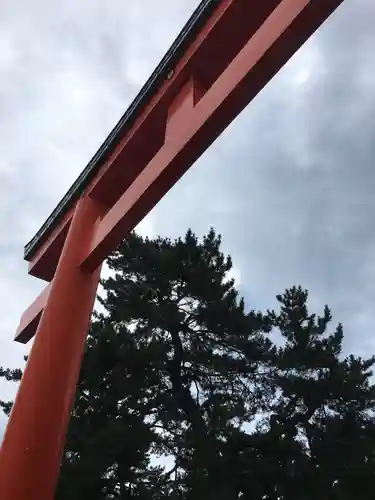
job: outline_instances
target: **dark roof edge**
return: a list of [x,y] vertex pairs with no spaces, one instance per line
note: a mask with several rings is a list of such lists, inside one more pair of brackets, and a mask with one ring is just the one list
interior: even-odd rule
[[88,184],[95,175],[109,154],[114,150],[126,128],[130,128],[152,93],[156,91],[175,62],[190,43],[203,24],[212,13],[219,0],[202,0],[165,55],[124,114],[91,160],[35,235],[26,245],[24,251],[24,259],[29,260],[42,243],[42,239],[52,229],[58,218],[68,210],[70,203],[79,198]]

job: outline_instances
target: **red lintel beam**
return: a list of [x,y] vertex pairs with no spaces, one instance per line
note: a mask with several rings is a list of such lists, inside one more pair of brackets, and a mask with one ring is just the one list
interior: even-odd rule
[[24,313],[21,318],[20,323],[15,336],[15,341],[22,343],[27,343],[35,334],[44,308],[47,301],[51,286],[50,282],[32,304]]
[[[153,207],[242,110],[259,92],[296,51],[340,4],[343,0],[282,0],[263,24],[218,78],[212,86],[196,104],[192,98],[188,107],[185,100],[181,109],[175,112],[180,114],[179,124],[183,127],[175,134],[170,135],[167,128],[166,140],[163,146],[100,223],[94,235],[90,251],[82,263],[85,269],[94,270],[120,242]],[[194,92],[199,83],[192,74],[190,91]]]
[[[111,207],[138,176],[164,143],[165,121],[168,107],[180,90],[182,84],[193,73],[197,72],[202,86],[207,89],[273,10],[281,0],[219,0],[215,5],[211,13],[185,48],[176,50],[180,54],[173,61],[173,73],[171,78],[166,78],[155,85],[155,89],[136,113],[137,117],[122,133],[117,145],[108,144],[109,153],[85,188],[85,192]],[[53,278],[61,251],[67,234],[66,211],[64,216],[54,219],[51,230],[42,236],[35,253],[28,254],[27,260],[30,260],[29,274],[48,281]],[[68,219],[69,223],[76,203],[70,200]],[[112,142],[116,144],[117,139]]]

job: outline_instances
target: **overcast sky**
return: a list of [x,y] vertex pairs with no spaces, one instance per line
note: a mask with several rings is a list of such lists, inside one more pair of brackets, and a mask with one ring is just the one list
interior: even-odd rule
[[[265,308],[274,305],[274,295],[295,284],[309,288],[312,308],[329,303],[336,321],[343,321],[346,333],[345,348],[361,355],[375,352],[373,329],[375,294],[375,63],[375,0],[345,0],[343,4],[151,213],[140,226],[143,234],[179,236],[190,226],[201,236],[213,225],[223,235],[224,249],[233,255],[236,278],[250,308]],[[128,106],[198,4],[198,0],[101,0],[66,0],[57,3],[44,0],[19,1],[3,0],[0,18],[0,302],[0,366],[22,366],[22,358],[29,348],[12,342],[20,316],[45,284],[27,275],[27,265],[23,261],[23,246],[32,237],[90,159]],[[0,399],[11,398],[13,390],[0,383]]]

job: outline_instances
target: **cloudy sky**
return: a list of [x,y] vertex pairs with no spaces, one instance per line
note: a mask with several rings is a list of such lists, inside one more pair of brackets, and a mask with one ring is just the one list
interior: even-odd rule
[[[250,308],[272,307],[275,295],[294,283],[309,288],[312,308],[329,303],[337,321],[343,321],[346,328],[346,349],[361,354],[375,352],[375,340],[372,329],[375,299],[375,90],[375,63],[374,0],[345,0],[344,4],[311,39],[142,223],[140,229],[144,234],[178,236],[191,226],[200,236],[213,224],[223,235],[225,251],[232,254],[235,266],[234,273]],[[20,316],[45,284],[27,275],[27,265],[23,261],[23,246],[34,234],[92,156],[128,106],[198,4],[198,0],[114,0],[107,2],[96,0],[67,0],[57,3],[44,0],[20,1],[3,0],[0,19],[0,287],[0,366],[21,366],[23,356],[30,348],[12,342]],[[12,398],[13,390],[2,383],[0,387],[0,399]]]

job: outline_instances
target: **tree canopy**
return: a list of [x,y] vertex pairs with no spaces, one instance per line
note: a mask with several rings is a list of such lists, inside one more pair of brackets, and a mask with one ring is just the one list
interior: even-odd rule
[[[213,229],[200,241],[190,229],[183,238],[172,240],[165,238],[147,239],[133,233],[107,261],[112,275],[102,280],[101,311],[93,317],[88,337],[63,457],[56,500],[104,500],[136,498],[143,500],[175,499],[260,500],[370,499],[375,486],[375,388],[371,378],[375,357],[364,359],[342,353],[343,326],[332,327],[331,312],[327,306],[320,315],[308,312],[308,292],[300,287],[292,287],[277,297],[279,309],[263,311],[248,310],[232,279],[228,277],[233,261],[221,251],[221,238]],[[21,380],[22,370],[0,369],[0,375],[8,380]],[[1,402],[4,412],[9,413],[12,402]]]

